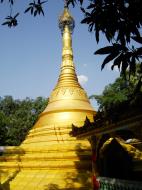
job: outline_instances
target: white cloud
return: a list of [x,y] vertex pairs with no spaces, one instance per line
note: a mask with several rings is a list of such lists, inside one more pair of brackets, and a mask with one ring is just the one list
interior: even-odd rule
[[87,64],[83,64],[84,67],[87,67]]
[[77,78],[78,76],[78,80],[81,85],[83,85],[88,81],[88,77],[84,75],[78,75]]

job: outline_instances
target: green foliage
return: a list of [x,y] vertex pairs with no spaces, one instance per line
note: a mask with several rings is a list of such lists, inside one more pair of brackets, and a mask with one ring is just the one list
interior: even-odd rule
[[32,3],[29,3],[29,7],[25,10],[25,13],[30,11],[31,15],[37,16],[35,15],[39,14],[40,16],[41,12],[44,17],[44,13],[42,5],[46,2],[48,1],[42,1],[42,2],[39,0],[37,2],[33,1]]
[[[47,2],[48,1],[42,1],[41,3],[41,0],[34,0],[30,2],[28,6],[24,12],[25,13],[30,12],[32,16],[33,14],[34,18],[35,16],[43,14],[42,15],[44,16],[43,4]],[[18,17],[20,13],[17,13],[13,16],[12,17],[13,7],[15,3],[15,1],[13,0],[8,0],[9,4],[9,11],[10,9],[9,17],[8,15],[5,19],[6,21],[2,23],[2,25],[6,25],[11,28],[12,27],[14,27],[18,25],[18,22],[17,17]],[[0,0],[0,2],[1,4],[5,2],[7,0]]]
[[28,98],[27,98],[23,100],[15,100],[10,96],[5,96],[4,98],[0,98],[0,145],[18,145],[23,141],[29,130],[34,124],[37,119],[39,114],[43,111],[48,102],[48,100],[41,97],[37,97],[35,100]]
[[[14,0],[8,0],[11,5],[15,4],[14,3]],[[1,0],[0,2],[2,3],[6,0]]]
[[9,28],[17,26],[18,22],[17,24],[17,18],[19,14],[18,12],[16,15],[12,17],[13,16],[9,16],[4,19],[6,19],[6,23],[5,21],[2,25],[8,25],[8,27],[11,27]]
[[[83,24],[87,24],[90,32],[94,32],[98,44],[100,40],[100,34],[103,34],[111,45],[112,46],[107,46],[100,49],[95,52],[95,54],[108,54],[104,60],[102,64],[102,70],[106,64],[112,61],[112,70],[116,65],[120,69],[121,73],[126,74],[126,71],[129,71],[129,74],[132,74],[136,72],[136,61],[140,62],[142,58],[142,38],[141,33],[142,19],[141,15],[142,5],[142,0],[109,0],[111,1],[105,0],[88,0],[87,2],[83,0],[82,1],[78,0],[68,0],[68,2],[74,6],[78,1],[84,14],[84,19],[80,22]],[[84,4],[88,6],[84,8]]]
[[[76,0],[64,0],[67,2],[67,6],[70,4],[72,4],[73,8],[77,2]],[[78,1],[80,4],[81,6],[83,4],[83,0],[78,0]]]
[[[131,111],[129,110],[133,110],[137,109],[141,110],[142,102],[142,85],[139,83],[142,83],[142,79],[141,66],[140,64],[137,64],[136,70],[136,74],[134,75],[129,76],[129,73],[126,74],[126,77],[125,79],[123,75],[121,77],[117,78],[113,84],[108,84],[110,85],[106,86],[102,94],[100,95],[94,95],[90,96],[90,98],[94,98],[96,99],[99,106],[99,111],[103,113],[106,116],[111,119],[118,116],[118,115],[122,115],[125,111],[125,113]],[[127,77],[130,80],[126,80]]]
[[3,142],[7,141],[6,140],[6,136],[7,130],[6,123],[8,123],[8,119],[4,114],[4,113],[0,111],[0,145],[4,143]]
[[94,97],[97,101],[100,107],[99,108],[100,111],[107,111],[115,108],[119,106],[120,104],[121,103],[128,100],[133,93],[134,91],[134,85],[130,81],[129,86],[127,81],[125,81],[123,77],[121,77],[117,79],[116,80],[113,84],[108,84],[110,85],[106,86],[102,94],[103,95],[96,95],[89,97],[92,98]]

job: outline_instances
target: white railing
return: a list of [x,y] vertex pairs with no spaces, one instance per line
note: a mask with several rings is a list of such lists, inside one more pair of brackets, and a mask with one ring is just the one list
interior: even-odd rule
[[99,190],[142,190],[142,182],[136,181],[123,180],[119,179],[112,178],[102,177],[98,177],[97,179],[99,182],[100,186]]

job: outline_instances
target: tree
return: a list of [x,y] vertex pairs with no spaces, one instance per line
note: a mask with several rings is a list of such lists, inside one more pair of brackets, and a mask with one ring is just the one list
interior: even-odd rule
[[0,145],[3,145],[1,144],[5,145],[5,143],[4,143],[6,140],[7,126],[6,128],[7,119],[3,112],[0,111]]
[[110,84],[106,86],[102,94],[103,95],[94,95],[90,96],[90,98],[94,98],[96,99],[99,106],[99,110],[102,111],[108,112],[110,110],[115,108],[121,104],[123,102],[128,100],[133,93],[134,89],[134,87],[132,83],[128,83],[130,84],[128,85],[127,81],[125,81],[123,77],[118,77],[113,84]]
[[[81,10],[82,10],[84,14],[84,18],[81,23],[87,24],[90,32],[95,32],[96,40],[98,44],[100,40],[100,33],[105,35],[106,38],[111,45],[102,48],[96,51],[94,54],[107,55],[102,64],[102,70],[105,65],[109,62],[113,60],[112,69],[116,66],[121,70],[121,73],[125,75],[127,69],[131,75],[136,72],[136,61],[141,61],[142,55],[142,42],[141,31],[140,31],[142,24],[141,10],[142,10],[142,0],[94,0],[88,1],[88,5],[87,8],[83,8],[83,0],[78,0],[81,6]],[[73,6],[75,6],[76,0],[69,0],[68,3],[72,3]],[[141,68],[142,66],[141,62]],[[142,68],[141,69],[142,74]],[[142,78],[139,79],[142,80]]]
[[4,98],[0,98],[0,145],[19,145],[24,139],[28,132],[37,120],[39,113],[41,113],[44,109],[48,102],[48,100],[44,98],[40,97],[38,97],[34,100],[29,98],[27,98],[23,100],[15,100],[10,96],[5,96]]
[[[41,15],[41,13],[44,17],[43,4],[44,4],[48,1],[34,0],[32,1],[28,4],[28,6],[24,11],[24,13],[30,12],[30,14],[34,16],[34,17],[38,15]],[[6,25],[11,28],[12,27],[14,27],[18,25],[17,17],[18,17],[20,13],[19,12],[14,14],[13,13],[13,7],[15,3],[15,0],[7,0],[9,3],[9,11],[10,9],[9,17],[8,15],[5,19],[5,22],[2,23],[2,25]],[[0,3],[2,4],[7,1],[5,0],[0,0]]]
[[[141,105],[142,93],[142,87],[137,84],[139,84],[139,79],[141,76],[140,70],[140,65],[138,64],[137,66],[136,73],[135,75],[131,75],[130,80],[127,80],[123,77],[125,76],[120,76],[120,77],[116,79],[114,83],[107,85],[101,95],[94,95],[90,96],[90,99],[94,98],[96,99],[99,106],[99,111],[101,112],[108,117],[112,118],[113,116],[120,115],[129,110],[137,108],[141,108],[142,104]],[[126,77],[127,75],[129,79],[129,75],[127,72]]]

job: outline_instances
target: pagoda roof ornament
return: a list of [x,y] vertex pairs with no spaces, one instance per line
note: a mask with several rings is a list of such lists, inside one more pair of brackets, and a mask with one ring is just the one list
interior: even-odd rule
[[75,26],[75,22],[69,11],[67,3],[69,1],[65,0],[64,3],[64,10],[60,17],[59,18],[59,27],[61,30],[62,35],[65,27],[66,26],[68,26],[71,33],[72,33]]
[[64,0],[64,7],[68,8],[68,0]]

